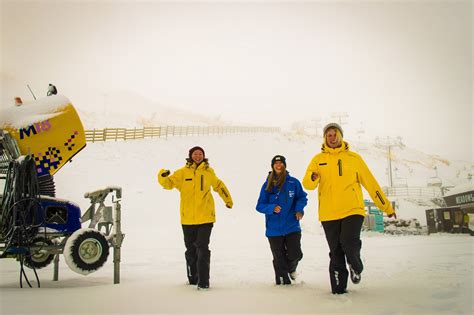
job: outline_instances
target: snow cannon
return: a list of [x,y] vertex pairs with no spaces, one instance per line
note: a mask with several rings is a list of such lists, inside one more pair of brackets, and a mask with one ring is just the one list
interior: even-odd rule
[[84,127],[73,105],[66,97],[54,95],[16,107],[9,108],[0,112],[0,258],[16,258],[20,263],[20,287],[24,278],[31,287],[23,266],[33,269],[39,288],[40,284],[36,271],[47,266],[54,261],[54,271],[53,280],[57,282],[59,271],[59,258],[61,253],[70,269],[82,275],[88,275],[100,269],[108,259],[110,246],[114,251],[113,255],[114,267],[114,284],[120,283],[120,266],[121,246],[124,236],[121,230],[121,205],[122,191],[120,187],[112,186],[85,194],[84,198],[90,199],[90,207],[82,214],[78,205],[67,200],[56,198],[53,175],[86,146]]
[[0,128],[9,132],[16,141],[21,155],[32,154],[35,163],[38,176],[48,175],[53,175],[63,166],[69,161],[81,150],[86,146],[85,132],[81,121],[73,105],[65,96],[55,95],[29,103],[25,103],[21,106],[9,108],[3,111],[0,120]]

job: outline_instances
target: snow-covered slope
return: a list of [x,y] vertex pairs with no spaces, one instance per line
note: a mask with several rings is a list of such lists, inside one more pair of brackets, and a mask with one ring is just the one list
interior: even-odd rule
[[[18,263],[10,259],[0,260],[0,309],[2,314],[31,313],[65,314],[69,313],[94,314],[107,312],[128,314],[149,313],[222,313],[339,314],[411,314],[418,313],[441,314],[451,313],[470,314],[472,310],[472,279],[473,239],[465,235],[393,236],[363,232],[363,254],[365,265],[362,282],[357,286],[349,284],[349,294],[345,296],[331,296],[328,275],[328,250],[324,234],[317,219],[317,200],[315,191],[309,192],[309,202],[302,223],[304,257],[299,267],[300,277],[294,286],[282,288],[274,285],[271,253],[264,232],[264,217],[254,210],[259,190],[270,168],[270,160],[276,153],[286,156],[289,170],[296,178],[301,178],[310,159],[321,148],[318,140],[300,139],[289,136],[261,134],[155,139],[90,144],[56,175],[58,197],[78,202],[83,210],[90,206],[82,194],[88,191],[114,185],[123,187],[122,215],[125,238],[122,250],[122,276],[120,285],[112,285],[113,265],[110,258],[104,268],[86,277],[71,272],[62,259],[60,263],[60,282],[52,282],[52,266],[39,271],[43,289],[21,291],[18,287]],[[217,219],[211,239],[211,290],[204,292],[197,291],[195,287],[186,285],[183,239],[179,219],[179,193],[165,190],[156,183],[156,172],[162,168],[176,169],[183,165],[189,148],[195,145],[202,145],[216,173],[227,185],[234,199],[234,208],[229,211],[215,194]],[[384,185],[383,160],[364,153],[378,180]],[[416,216],[417,211],[424,213],[422,208],[398,210],[403,217]],[[24,303],[26,293],[29,303]],[[30,280],[35,277],[29,271]]]
[[[131,91],[121,90],[115,90],[101,95],[94,98],[93,101],[96,105],[78,103],[77,106],[86,129],[112,127],[140,127],[170,125],[220,125],[224,124],[217,115],[213,117],[200,114],[198,108],[193,112],[184,111],[175,106],[167,106],[157,103]],[[128,110],[133,107],[133,111]]]

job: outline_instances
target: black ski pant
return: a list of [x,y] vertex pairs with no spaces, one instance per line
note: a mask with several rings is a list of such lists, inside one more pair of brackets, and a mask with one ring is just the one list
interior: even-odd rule
[[191,225],[182,225],[184,237],[184,241],[186,248],[185,254],[187,269],[187,276],[190,284],[197,284],[202,287],[209,286],[210,262],[210,255],[211,253],[209,249],[210,237],[213,226],[213,223],[205,223],[207,224]]
[[284,236],[268,237],[273,257],[273,265],[274,267],[276,284],[291,284],[291,281],[289,277],[289,273],[296,271],[297,266],[299,261],[302,259],[303,255],[301,248],[301,232],[295,232]]
[[330,250],[329,254],[330,258],[329,270],[332,293],[344,293],[347,287],[348,273],[346,266],[346,259],[356,273],[361,273],[363,269],[363,265],[360,256],[362,243],[360,239],[360,234],[364,218],[362,215],[352,215],[342,219],[330,221],[323,221],[322,223]]

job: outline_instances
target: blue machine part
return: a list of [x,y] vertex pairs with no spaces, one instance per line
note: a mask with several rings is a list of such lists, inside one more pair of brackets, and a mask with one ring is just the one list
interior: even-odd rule
[[40,203],[43,208],[38,207],[38,218],[40,222],[44,222],[43,226],[67,234],[71,234],[81,228],[81,212],[78,206],[66,200],[47,197],[41,197]]
[[12,255],[24,255],[28,253],[29,252],[27,248],[25,247],[11,247],[6,249],[6,253]]

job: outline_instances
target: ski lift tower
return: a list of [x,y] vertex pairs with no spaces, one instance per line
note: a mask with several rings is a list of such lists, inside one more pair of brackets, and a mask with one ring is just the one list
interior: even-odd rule
[[393,148],[397,147],[402,149],[406,146],[402,143],[402,141],[401,137],[395,137],[397,138],[390,137],[382,138],[376,137],[375,142],[376,140],[376,147],[383,148],[387,150],[388,172],[389,181],[390,189],[394,188],[393,187],[393,183],[392,162],[392,148]]
[[365,135],[365,130],[362,122],[361,120],[359,129],[357,129],[356,134],[357,132],[359,142],[361,141],[361,137],[364,133]]
[[314,123],[315,131],[316,136],[319,136],[320,134],[320,130],[322,126],[321,123],[321,118],[316,118],[310,121],[313,123]]
[[331,114],[331,118],[335,121],[342,127],[342,126],[347,124],[347,122],[342,120],[345,118],[347,118],[350,116],[345,112],[341,112],[339,113],[333,113]]

